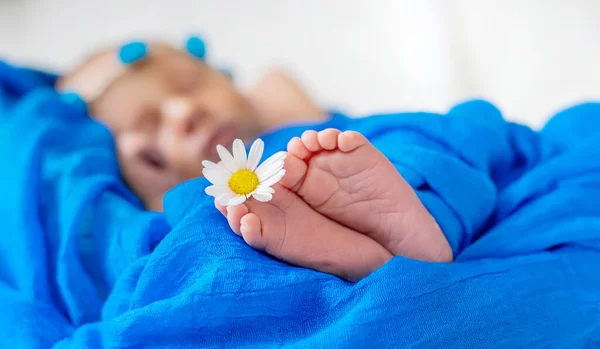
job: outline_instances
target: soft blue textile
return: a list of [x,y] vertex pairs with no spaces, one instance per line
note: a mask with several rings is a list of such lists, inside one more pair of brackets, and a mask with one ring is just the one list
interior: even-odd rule
[[278,347],[284,345],[295,348],[331,347],[500,348],[596,348],[600,342],[600,104],[585,104],[560,112],[540,133],[505,121],[498,110],[486,102],[474,101],[458,105],[446,115],[419,113],[384,115],[354,120],[337,115],[323,125],[306,125],[283,129],[264,136],[268,155],[284,148],[288,139],[308,128],[336,127],[361,131],[394,163],[444,229],[456,255],[455,264],[436,264],[396,257],[373,274],[354,285],[331,275],[291,266],[253,250],[232,233],[203,190],[207,183],[202,178],[181,184],[165,197],[165,214],[146,212],[121,180],[110,133],[60,97],[50,88],[54,77],[0,63],[0,232],[0,348],[117,348]]

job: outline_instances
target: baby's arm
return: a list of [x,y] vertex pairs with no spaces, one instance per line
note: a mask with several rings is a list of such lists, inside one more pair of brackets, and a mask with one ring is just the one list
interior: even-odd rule
[[290,75],[282,71],[275,70],[270,72],[259,81],[246,95],[256,109],[261,120],[266,129],[279,126],[293,121],[302,120],[320,120],[325,119],[326,115]]

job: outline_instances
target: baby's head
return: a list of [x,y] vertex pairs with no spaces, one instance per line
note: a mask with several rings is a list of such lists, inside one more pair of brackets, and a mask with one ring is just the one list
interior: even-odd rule
[[201,161],[205,159],[217,160],[216,144],[231,144],[236,137],[247,141],[259,134],[262,128],[255,112],[248,100],[236,90],[229,77],[213,69],[201,60],[188,53],[164,44],[156,43],[148,45],[149,54],[144,58],[125,66],[118,60],[119,48],[112,48],[94,55],[58,82],[58,89],[78,92],[88,103],[90,115],[107,126],[114,135],[122,174],[127,183],[149,209],[162,210],[162,197],[169,190],[184,180],[201,176],[202,172]]

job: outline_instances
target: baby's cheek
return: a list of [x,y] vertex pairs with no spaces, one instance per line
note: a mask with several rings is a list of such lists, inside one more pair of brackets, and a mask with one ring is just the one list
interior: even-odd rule
[[115,140],[117,148],[119,154],[125,158],[131,158],[145,146],[147,142],[146,136],[138,133],[123,133],[115,136]]

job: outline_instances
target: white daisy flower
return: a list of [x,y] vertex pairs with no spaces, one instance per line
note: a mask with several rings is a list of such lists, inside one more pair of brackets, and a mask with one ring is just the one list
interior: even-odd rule
[[221,205],[234,206],[244,203],[248,198],[253,197],[260,202],[267,202],[271,200],[275,190],[270,187],[280,181],[285,174],[284,165],[286,152],[279,152],[273,155],[258,166],[264,151],[264,142],[258,138],[252,145],[247,158],[245,147],[242,140],[236,139],[233,143],[233,155],[222,145],[217,145],[217,151],[223,164],[217,164],[206,160],[202,162],[204,177],[213,184],[205,189],[206,194],[215,197]]

